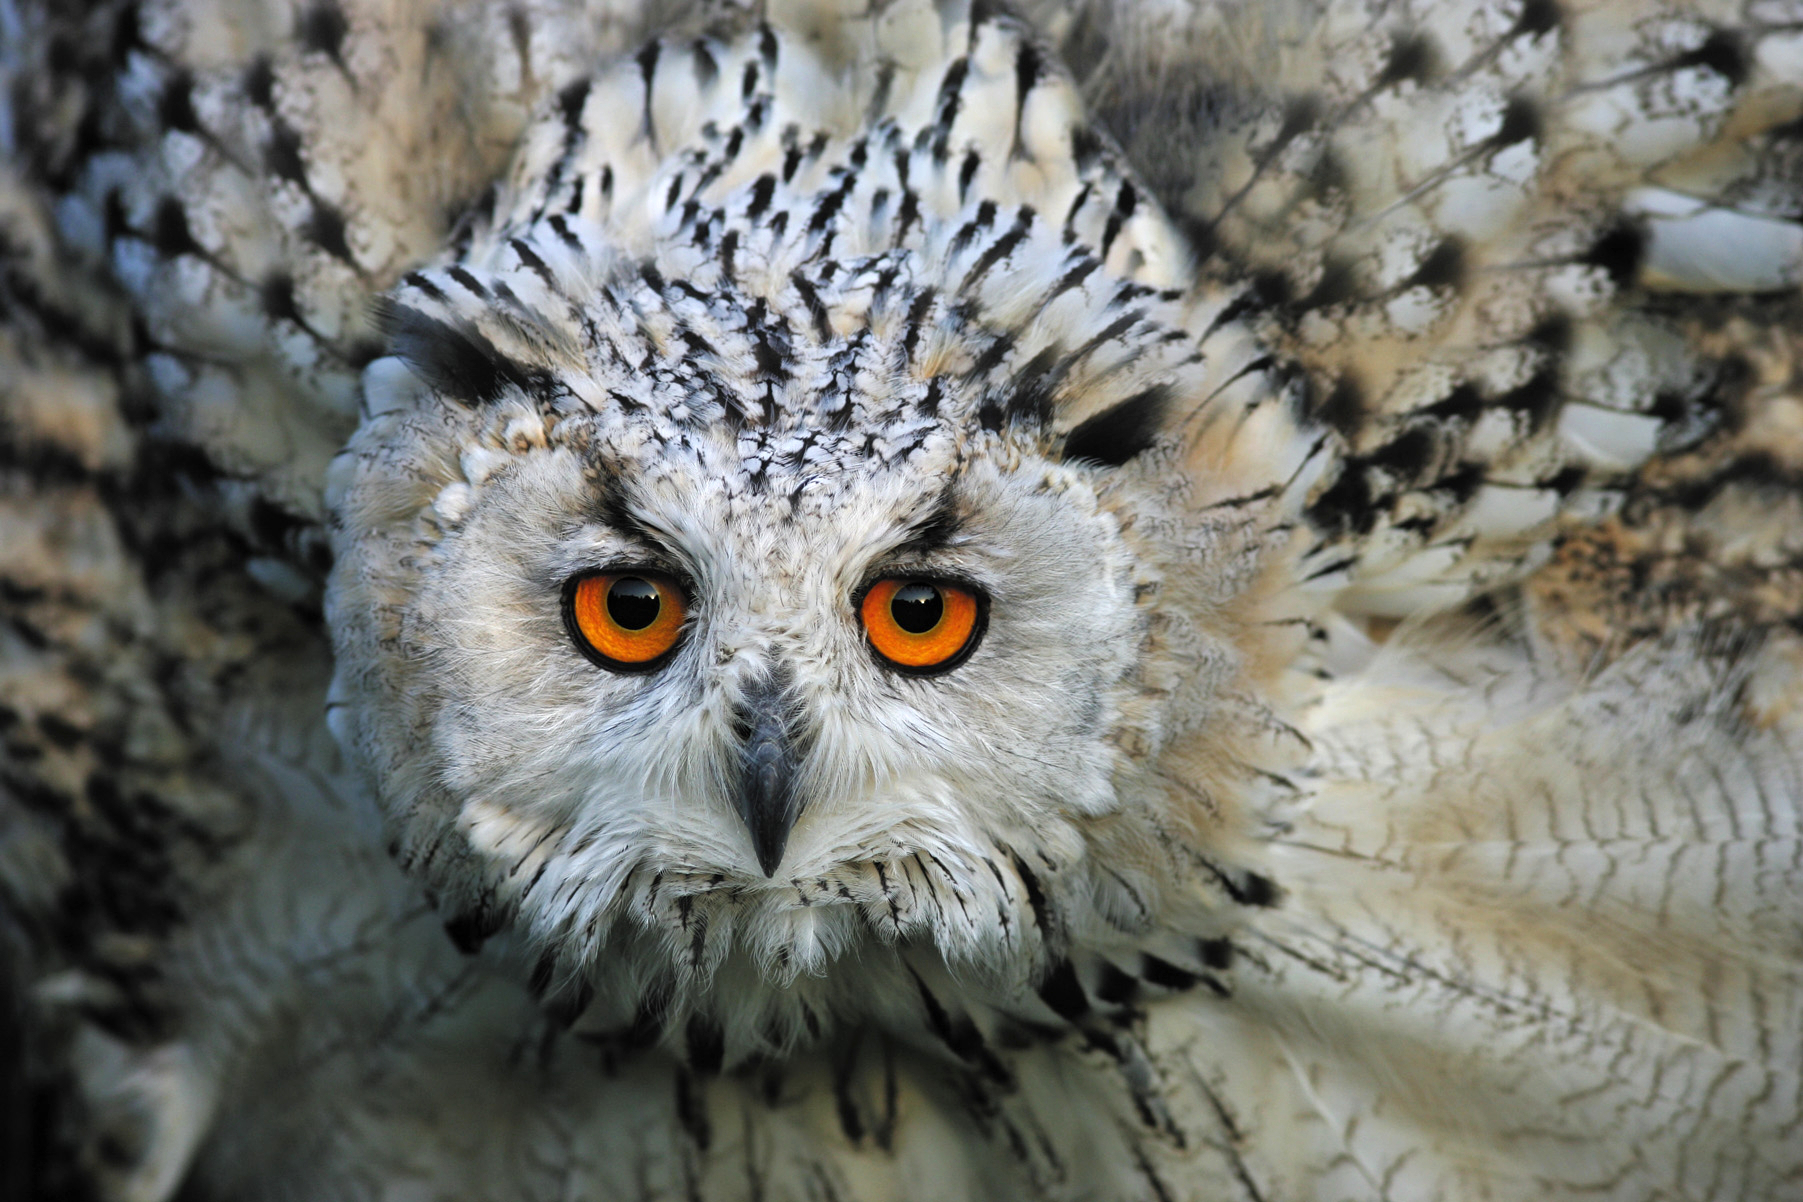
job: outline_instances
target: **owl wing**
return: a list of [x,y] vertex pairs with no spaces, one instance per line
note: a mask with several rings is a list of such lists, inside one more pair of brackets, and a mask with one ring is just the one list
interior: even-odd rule
[[[208,1122],[211,1091],[189,1023],[196,996],[234,999],[206,1024],[229,1042],[256,1006],[282,1005],[234,929],[266,922],[284,972],[342,954],[360,921],[402,927],[415,900],[395,879],[389,912],[360,918],[275,900],[257,917],[264,866],[289,859],[308,819],[331,831],[303,875],[387,881],[380,833],[360,828],[318,712],[330,658],[318,606],[326,553],[321,495],[328,462],[357,423],[358,375],[376,350],[370,299],[407,269],[458,244],[533,108],[575,74],[642,37],[640,6],[602,3],[324,3],[213,6],[177,2],[8,5],[0,38],[6,156],[0,163],[0,927],[1,1089],[56,1100],[56,1107],[0,1105],[0,1160],[43,1192],[158,1199],[174,1191]],[[214,967],[208,980],[170,979],[168,946],[178,939]]]
[[1395,618],[1456,602],[1543,560],[1556,532],[1618,512],[1642,465],[1726,436],[1755,418],[1761,390],[1786,378],[1795,350],[1796,286],[1803,277],[1803,69],[1795,10],[1737,3],[1607,3],[1346,3],[1030,4],[1146,184],[1188,234],[1204,284],[1232,296],[1232,316],[1250,323],[1304,429],[1326,439],[1299,502],[1310,541],[1306,571],[1343,611]]
[[[1636,3],[1362,4],[1045,6],[1039,14],[1141,177],[1190,235],[1211,337],[1224,310],[1256,331],[1259,351],[1231,368],[1271,379],[1228,408],[1230,459],[1267,459],[1272,475],[1222,485],[1231,503],[1285,489],[1301,543],[1294,585],[1329,649],[1313,665],[1328,684],[1283,714],[1305,747],[1257,813],[1280,894],[1235,936],[1230,1000],[1149,1006],[1144,1042],[1184,1150],[1147,1157],[1171,1193],[1204,1176],[1229,1197],[1798,1197],[1803,958],[1793,930],[1803,903],[1798,646],[1797,286],[1803,271],[1803,12],[1771,6]],[[1288,443],[1254,415],[1275,396],[1290,403]]]

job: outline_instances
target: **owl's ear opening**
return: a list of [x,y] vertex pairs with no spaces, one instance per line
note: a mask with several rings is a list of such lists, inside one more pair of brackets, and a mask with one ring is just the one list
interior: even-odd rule
[[467,322],[450,323],[399,302],[381,301],[376,317],[394,355],[404,361],[418,376],[440,394],[474,406],[494,401],[510,386],[530,394],[541,390],[549,378],[543,369],[530,367],[506,355],[475,327]]
[[1164,386],[1155,386],[1118,403],[1081,422],[1066,436],[1062,456],[1065,461],[1083,460],[1109,467],[1119,467],[1152,446],[1161,432],[1170,390]]

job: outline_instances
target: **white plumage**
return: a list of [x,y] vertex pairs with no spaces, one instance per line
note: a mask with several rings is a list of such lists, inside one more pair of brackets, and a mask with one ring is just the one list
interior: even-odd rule
[[76,13],[7,6],[4,246],[0,885],[20,1029],[0,1065],[45,1104],[5,1133],[20,1188],[118,1198],[1422,1199],[1803,1197],[1798,576],[1796,285],[1803,267],[1803,10],[1657,3],[961,4],[209,4],[143,0]]

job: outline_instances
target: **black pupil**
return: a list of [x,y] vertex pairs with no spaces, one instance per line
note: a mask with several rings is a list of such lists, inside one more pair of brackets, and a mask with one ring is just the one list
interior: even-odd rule
[[642,578],[626,577],[614,581],[607,595],[607,611],[612,620],[623,629],[633,631],[645,629],[655,621],[661,608],[659,592],[655,586]]
[[891,602],[891,617],[903,631],[918,635],[932,630],[943,617],[944,605],[939,589],[931,585],[922,583],[910,583],[896,590]]

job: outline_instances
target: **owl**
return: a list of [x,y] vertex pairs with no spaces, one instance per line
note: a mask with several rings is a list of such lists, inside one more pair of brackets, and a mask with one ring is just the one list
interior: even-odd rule
[[1790,0],[707,0],[10,0],[0,10],[0,1050],[7,1196],[169,1199],[1243,1202],[1803,1198],[1803,8]]

